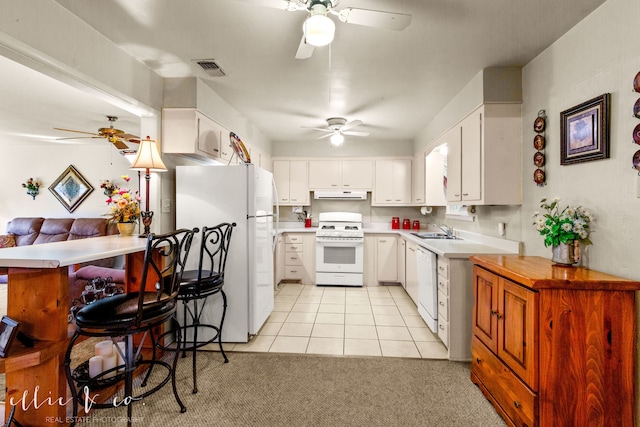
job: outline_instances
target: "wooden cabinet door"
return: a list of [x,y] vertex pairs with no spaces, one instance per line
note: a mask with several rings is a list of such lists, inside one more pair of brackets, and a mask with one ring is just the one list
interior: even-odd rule
[[289,200],[292,205],[309,205],[308,173],[307,160],[291,160],[289,167],[290,174],[289,177],[289,187],[290,195]]
[[483,184],[481,172],[482,136],[482,108],[474,112],[461,123],[461,164],[462,168],[461,173],[461,197],[462,201],[475,201],[481,199],[481,188]]
[[412,181],[412,203],[416,205],[425,205],[425,185],[426,181],[425,170],[425,152],[421,152],[413,158],[412,167],[412,172],[413,176]]
[[213,157],[220,157],[220,144],[222,127],[212,120],[200,113],[196,113],[197,126],[198,132],[198,138],[197,142],[199,150]]
[[309,160],[309,190],[335,190],[340,188],[341,177],[340,174],[340,160]]
[[488,347],[492,352],[497,353],[498,343],[498,319],[496,315],[498,312],[498,298],[499,276],[476,266],[474,268],[474,275],[473,292],[474,296],[473,317],[473,334]]
[[290,201],[290,195],[289,186],[290,178],[289,161],[285,160],[273,160],[273,174],[276,187],[278,195],[278,199],[280,204],[288,204]]
[[536,392],[538,388],[537,363],[537,302],[538,294],[504,278],[500,278],[498,293],[499,297],[497,314],[495,316],[498,320],[498,347],[497,355],[525,382]]
[[406,257],[405,261],[406,269],[405,273],[406,277],[406,291],[416,305],[418,300],[418,288],[417,265],[417,245],[411,242],[407,242],[406,247]]
[[540,335],[540,426],[634,426],[634,385],[637,375],[633,366],[636,352],[635,339],[635,296],[633,291],[600,291],[565,289],[541,290],[540,301],[541,330]]
[[377,260],[377,278],[378,282],[396,282],[398,279],[397,251],[397,237],[393,235],[389,235],[384,237],[378,237],[376,246]]
[[373,160],[341,160],[341,173],[342,177],[341,182],[343,189],[348,190],[366,190],[371,191],[373,188]]
[[462,200],[462,149],[460,137],[460,126],[456,126],[447,133],[447,142],[446,173],[447,182],[446,189],[446,200],[449,202],[454,202]]

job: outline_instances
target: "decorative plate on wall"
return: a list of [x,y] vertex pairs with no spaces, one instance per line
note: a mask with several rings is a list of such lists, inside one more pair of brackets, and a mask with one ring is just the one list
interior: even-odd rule
[[541,150],[545,148],[545,140],[544,136],[540,135],[536,135],[534,138],[533,143],[534,148],[537,150]]
[[640,92],[640,72],[638,72],[635,77],[633,83],[633,85],[634,91],[639,92]]
[[545,121],[544,117],[537,117],[534,122],[534,131],[539,133],[544,131],[545,129]]
[[635,102],[633,110],[634,115],[636,118],[640,118],[640,98]]
[[544,166],[545,162],[545,158],[544,154],[540,152],[536,152],[533,157],[534,163],[535,166],[540,167]]
[[541,186],[544,185],[545,177],[545,173],[541,168],[540,170],[539,168],[534,171],[534,181],[537,185]]
[[634,128],[633,135],[633,139],[636,144],[640,144],[640,124],[639,124]]
[[640,150],[639,150],[634,153],[632,163],[633,161],[633,168],[639,171],[639,176],[640,174]]

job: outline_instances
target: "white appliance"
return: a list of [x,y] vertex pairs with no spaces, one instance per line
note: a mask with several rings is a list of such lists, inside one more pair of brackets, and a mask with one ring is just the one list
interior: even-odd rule
[[[229,300],[223,327],[222,340],[226,342],[247,342],[250,335],[256,335],[274,308],[273,242],[274,208],[274,181],[271,173],[252,164],[228,166],[176,166],[176,228],[212,226],[222,222],[237,223],[232,233],[226,267],[224,290]],[[209,297],[203,313],[202,324],[209,320],[218,321],[222,312],[222,301]],[[198,262],[199,235],[195,235],[187,267],[197,270]]]
[[319,222],[316,234],[316,285],[353,286],[363,286],[364,234],[362,228],[362,215],[358,213],[337,212],[319,213]]
[[421,316],[432,332],[437,333],[437,308],[438,291],[437,284],[437,255],[421,247],[418,247],[417,253],[418,301],[418,311]]

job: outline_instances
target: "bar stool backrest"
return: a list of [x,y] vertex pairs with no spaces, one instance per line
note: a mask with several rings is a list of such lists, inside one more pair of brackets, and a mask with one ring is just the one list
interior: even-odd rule
[[200,293],[202,283],[208,279],[224,282],[224,275],[229,248],[233,229],[236,225],[235,221],[234,223],[221,223],[213,227],[203,227],[201,241],[197,284],[196,293]]

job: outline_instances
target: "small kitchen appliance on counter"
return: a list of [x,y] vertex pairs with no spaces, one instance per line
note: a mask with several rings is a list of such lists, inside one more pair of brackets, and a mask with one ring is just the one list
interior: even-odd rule
[[362,215],[358,213],[338,212],[319,213],[318,229],[316,233],[316,285],[348,286],[363,286],[363,254],[364,234],[362,227]]

